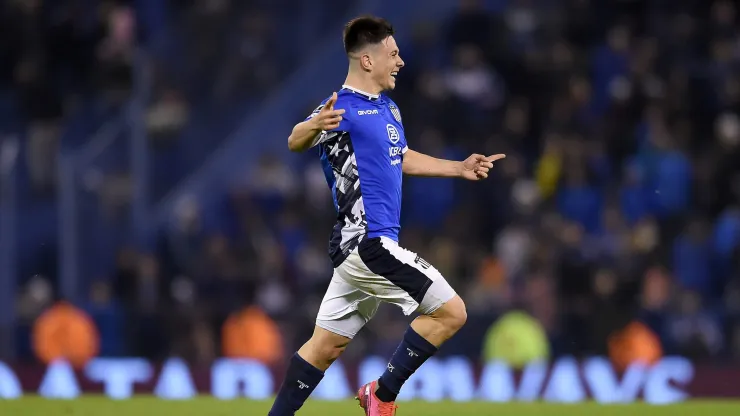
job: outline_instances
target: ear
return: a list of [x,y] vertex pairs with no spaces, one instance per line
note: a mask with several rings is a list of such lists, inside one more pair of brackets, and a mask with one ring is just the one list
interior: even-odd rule
[[360,57],[360,64],[363,70],[368,71],[370,71],[372,67],[373,63],[371,56],[367,53],[363,53]]

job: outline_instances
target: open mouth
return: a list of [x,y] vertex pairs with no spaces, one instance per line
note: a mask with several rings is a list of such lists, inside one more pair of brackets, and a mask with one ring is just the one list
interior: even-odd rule
[[395,79],[398,74],[398,71],[392,71],[390,75]]

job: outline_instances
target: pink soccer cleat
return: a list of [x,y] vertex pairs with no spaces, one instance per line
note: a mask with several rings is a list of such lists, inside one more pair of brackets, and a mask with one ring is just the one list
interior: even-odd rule
[[377,387],[377,380],[360,387],[356,398],[359,402],[360,406],[364,409],[366,416],[395,416],[397,407],[394,402],[383,402],[379,400],[375,394]]

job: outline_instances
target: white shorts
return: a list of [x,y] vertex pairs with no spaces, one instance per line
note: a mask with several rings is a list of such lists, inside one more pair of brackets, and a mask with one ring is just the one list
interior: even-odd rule
[[316,323],[320,327],[332,332],[352,339],[375,314],[381,302],[385,302],[398,305],[407,316],[417,311],[424,314],[430,314],[454,297],[456,293],[438,270],[415,253],[401,247],[394,241],[385,237],[378,238],[365,238],[334,271],[333,277],[321,304]]

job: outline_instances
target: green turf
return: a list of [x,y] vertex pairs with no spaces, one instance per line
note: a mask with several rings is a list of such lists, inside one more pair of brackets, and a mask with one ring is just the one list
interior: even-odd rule
[[[17,416],[150,416],[266,416],[270,403],[243,400],[223,401],[205,398],[179,402],[164,401],[148,397],[138,397],[131,400],[115,401],[101,397],[89,397],[67,401],[54,401],[33,397],[28,397],[18,400],[0,400],[0,415]],[[520,404],[462,403],[443,402],[435,403],[412,402],[399,404],[398,416],[560,416],[695,416],[714,415],[721,416],[740,415],[740,402],[704,401],[694,401],[677,405],[663,406],[652,406],[641,404],[605,406],[592,403],[572,405],[561,405],[538,403]],[[340,416],[364,415],[354,401],[336,402],[325,402],[309,401],[297,416]]]

